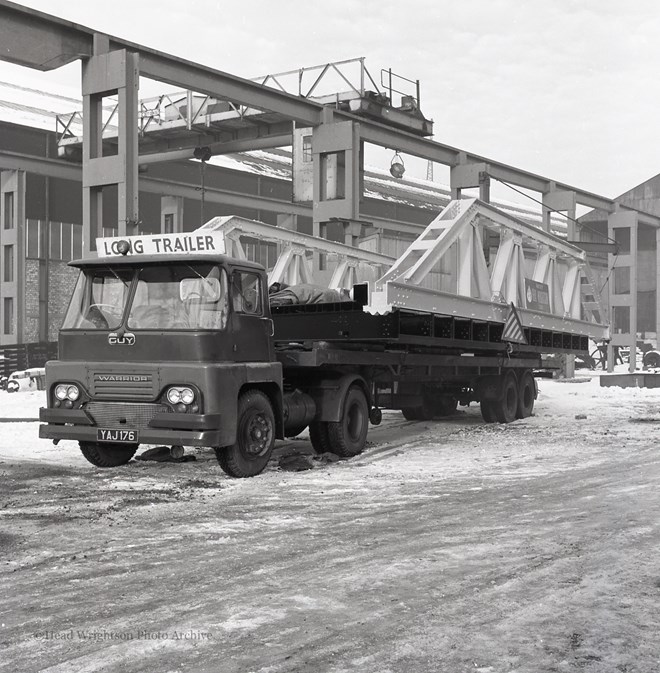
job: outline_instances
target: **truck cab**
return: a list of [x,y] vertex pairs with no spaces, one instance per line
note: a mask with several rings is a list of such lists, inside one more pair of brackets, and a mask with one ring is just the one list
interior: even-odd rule
[[260,472],[268,461],[276,437],[282,437],[282,367],[274,357],[266,272],[260,265],[234,259],[218,252],[212,236],[172,235],[176,241],[191,239],[179,252],[174,245],[150,255],[132,239],[113,247],[110,255],[71,262],[80,272],[59,336],[59,359],[46,364],[47,407],[40,410],[40,437],[78,440],[83,455],[96,466],[107,467],[128,463],[141,444],[213,447],[222,468],[234,476],[251,476]]

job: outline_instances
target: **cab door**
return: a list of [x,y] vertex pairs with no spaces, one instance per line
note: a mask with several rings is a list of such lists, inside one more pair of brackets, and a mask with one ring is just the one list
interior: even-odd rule
[[238,362],[270,362],[274,359],[271,335],[273,326],[268,305],[268,299],[263,275],[252,270],[236,268],[232,272],[230,284],[230,293],[232,301],[232,334],[234,359]]

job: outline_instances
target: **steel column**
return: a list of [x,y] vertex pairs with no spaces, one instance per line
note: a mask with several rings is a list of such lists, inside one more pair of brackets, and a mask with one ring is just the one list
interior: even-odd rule
[[[608,236],[620,242],[626,236],[619,233],[627,230],[629,234],[629,250],[618,255],[609,254],[609,301],[611,312],[611,340],[608,345],[608,371],[613,371],[614,363],[613,346],[622,346],[630,348],[630,356],[629,369],[631,373],[635,371],[636,363],[637,319],[637,257],[638,227],[639,223],[637,213],[620,211],[610,215],[608,219]],[[622,271],[627,268],[629,275],[628,292],[617,292],[616,276],[617,270]],[[617,325],[624,308],[628,308],[628,331]]]
[[[83,105],[83,246],[85,255],[92,252],[95,240],[102,226],[110,224],[103,222],[103,188],[112,185],[117,185],[118,195],[118,236],[137,234],[138,208],[138,121],[137,117],[139,76],[137,55],[122,51],[106,52],[108,45],[106,36],[100,36],[95,41],[95,55],[84,62],[82,75]],[[116,94],[119,100],[118,131],[118,150],[115,156],[103,156],[102,133],[103,97]]]

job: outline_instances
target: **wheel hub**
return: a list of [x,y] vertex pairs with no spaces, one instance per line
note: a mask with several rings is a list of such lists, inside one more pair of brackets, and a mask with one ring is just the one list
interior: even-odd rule
[[270,435],[271,429],[268,420],[262,415],[256,415],[250,421],[247,428],[247,444],[246,449],[247,453],[253,456],[257,456],[262,454],[268,449],[270,441]]

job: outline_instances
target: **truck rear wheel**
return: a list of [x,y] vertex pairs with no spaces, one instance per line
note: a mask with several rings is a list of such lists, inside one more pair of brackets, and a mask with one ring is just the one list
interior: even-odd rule
[[497,418],[491,401],[483,400],[480,403],[480,409],[483,420],[487,423],[493,423],[497,421]]
[[536,388],[534,379],[530,370],[525,370],[521,376],[518,385],[518,401],[516,417],[520,419],[530,417],[533,411],[536,393]]
[[256,476],[264,470],[271,456],[275,439],[275,420],[271,404],[267,396],[260,391],[252,389],[245,392],[239,397],[238,406],[236,441],[234,445],[215,449],[217,460],[224,472],[231,476],[241,478]]
[[79,444],[80,449],[84,457],[92,464],[98,467],[116,467],[128,463],[137,451],[139,445],[109,444],[101,444],[93,442],[81,442]]
[[345,397],[340,421],[327,423],[331,451],[343,457],[354,457],[363,451],[367,435],[369,419],[369,410],[367,400],[363,391],[358,386],[350,386]]
[[501,396],[498,400],[491,402],[498,423],[510,423],[516,419],[518,408],[518,383],[514,374],[510,372],[505,375],[502,382],[501,392]]
[[328,452],[332,452],[332,449],[328,432],[328,422],[314,421],[309,425],[309,434],[311,443],[316,453],[320,454]]
[[458,405],[458,400],[448,395],[439,395],[433,399],[432,404],[435,417],[446,417],[455,413]]

